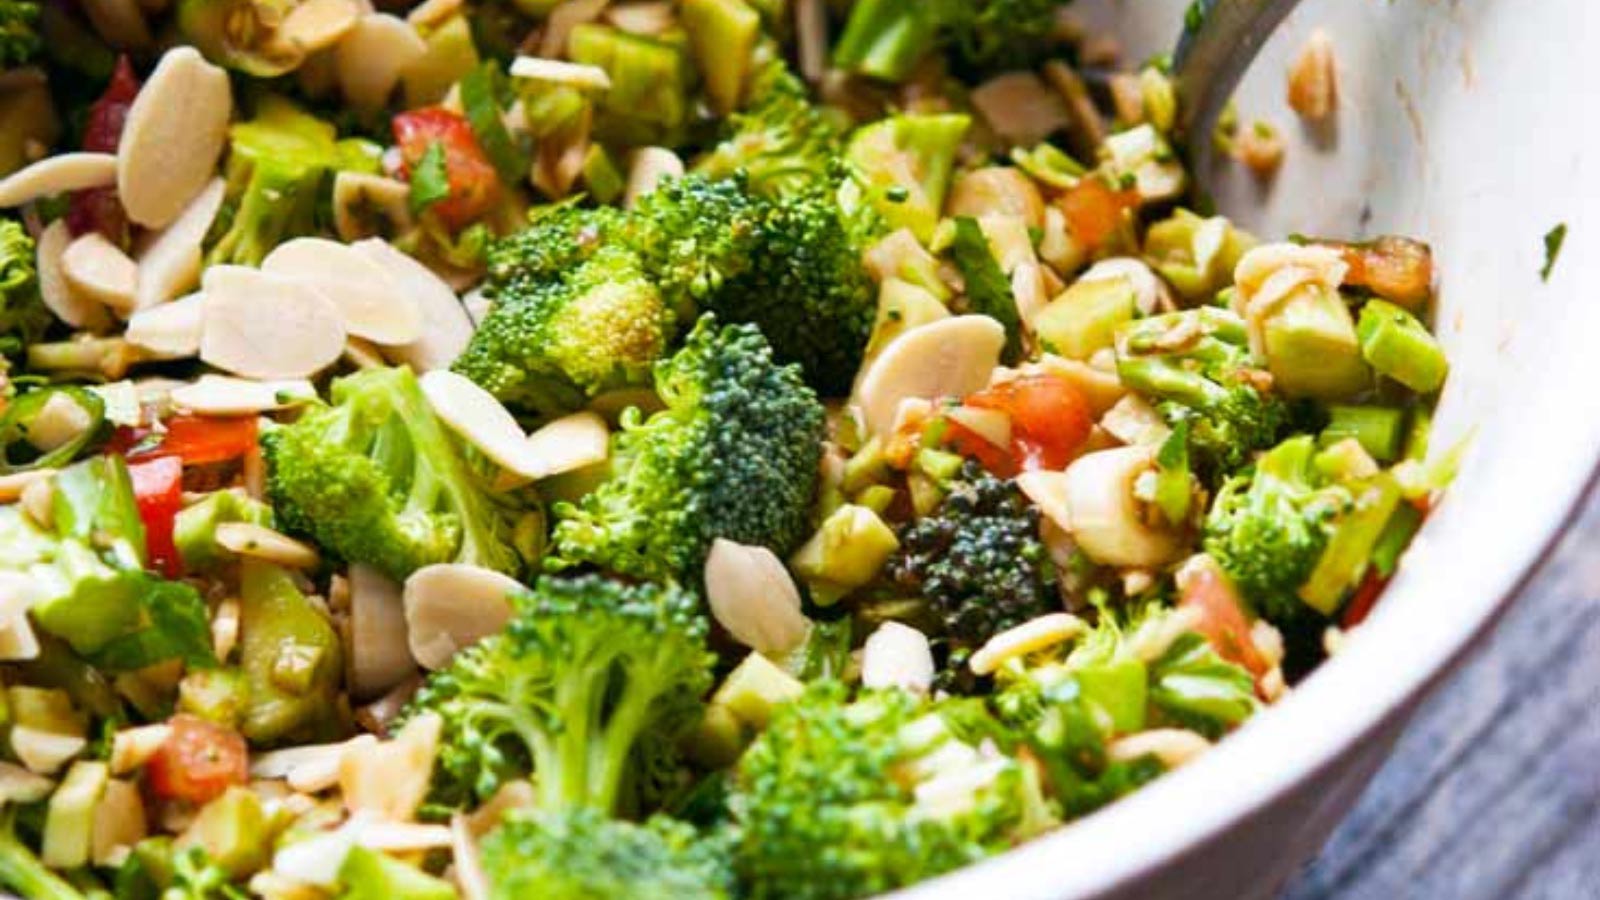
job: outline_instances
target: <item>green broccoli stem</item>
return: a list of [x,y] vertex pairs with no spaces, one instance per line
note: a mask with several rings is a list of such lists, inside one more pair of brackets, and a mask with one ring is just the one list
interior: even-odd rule
[[854,73],[899,83],[908,78],[918,63],[934,50],[938,37],[937,23],[922,0],[858,0],[852,10],[844,32],[835,48],[834,63]]
[[15,833],[15,811],[8,811],[0,824],[0,884],[31,900],[84,900],[84,895],[44,865],[35,853],[21,842]]
[[1135,357],[1121,359],[1118,364],[1118,375],[1124,384],[1143,394],[1173,401],[1200,410],[1214,408],[1226,402],[1228,391],[1197,372],[1186,368],[1169,358],[1161,357]]

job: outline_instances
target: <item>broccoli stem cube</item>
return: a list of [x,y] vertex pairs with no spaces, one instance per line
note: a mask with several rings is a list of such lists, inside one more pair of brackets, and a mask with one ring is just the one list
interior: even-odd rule
[[1382,300],[1370,300],[1362,310],[1358,332],[1363,357],[1378,372],[1421,394],[1432,394],[1442,386],[1448,373],[1448,363],[1440,343],[1415,316],[1397,305]]
[[1354,438],[1377,462],[1390,463],[1399,457],[1406,434],[1407,413],[1404,409],[1380,406],[1335,404],[1328,407],[1329,423],[1319,435],[1319,445],[1327,448],[1347,438]]
[[1088,360],[1094,353],[1113,345],[1116,329],[1135,318],[1137,297],[1132,284],[1126,277],[1076,282],[1039,312],[1032,324],[1040,343],[1047,352],[1078,360]]
[[1399,487],[1392,475],[1384,471],[1361,485],[1353,485],[1354,498],[1350,508],[1341,518],[1318,561],[1298,593],[1302,601],[1325,616],[1333,615],[1350,591],[1359,583],[1373,560],[1376,545],[1401,500]]

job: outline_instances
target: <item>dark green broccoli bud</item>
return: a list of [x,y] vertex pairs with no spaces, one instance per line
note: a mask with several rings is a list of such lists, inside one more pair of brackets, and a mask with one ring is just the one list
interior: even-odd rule
[[1053,565],[1040,537],[1040,513],[1012,482],[992,476],[974,462],[968,462],[937,511],[905,526],[899,536],[900,548],[885,567],[889,582],[899,590],[923,598],[941,623],[943,633],[936,638],[949,650],[947,673],[964,670],[964,660],[996,633],[1058,608]]
[[582,808],[563,813],[515,812],[482,841],[482,862],[494,900],[519,900],[536,897],[546,900],[724,900],[733,896],[733,878],[723,843],[715,839],[702,839],[691,826],[662,817],[653,818],[643,825],[611,819],[592,809]]
[[843,900],[886,892],[961,867],[1012,846],[1054,822],[1024,766],[1009,756],[981,749],[961,735],[974,727],[972,708],[929,704],[899,690],[867,694],[852,703],[839,683],[823,681],[777,711],[769,727],[742,756],[734,773],[730,804],[736,823],[735,867],[748,897],[793,900]]
[[54,320],[44,305],[39,292],[35,243],[20,223],[10,219],[0,219],[0,354],[10,357],[18,355],[30,344],[40,339]]
[[347,561],[372,564],[398,580],[427,564],[455,561],[517,575],[537,560],[523,535],[537,532],[538,509],[515,497],[490,490],[489,479],[471,467],[459,444],[436,416],[410,368],[372,369],[334,381],[331,406],[308,410],[297,422],[266,432],[261,439],[269,470],[268,491],[281,523]]
[[549,416],[570,412],[605,390],[648,382],[651,366],[663,355],[676,332],[676,316],[666,306],[659,291],[640,269],[638,256],[620,246],[608,246],[598,250],[568,276],[538,284],[519,271],[510,287],[502,283],[493,293],[494,307],[453,367],[509,405]]
[[614,207],[586,207],[568,202],[547,207],[532,214],[527,228],[493,243],[488,254],[488,279],[484,293],[490,299],[516,303],[521,298],[564,278],[607,244],[620,239],[627,221],[627,214]]
[[749,190],[741,177],[715,181],[698,175],[668,180],[638,202],[630,245],[643,257],[645,270],[652,276],[671,306],[680,310],[695,309],[749,271],[755,263],[756,250],[764,239],[763,225],[765,206]]
[[505,780],[535,774],[539,809],[553,814],[587,806],[606,816],[636,805],[626,794],[630,770],[641,755],[661,752],[654,742],[669,745],[698,719],[703,696],[711,685],[713,657],[706,648],[707,624],[695,595],[671,586],[629,585],[592,575],[571,578],[543,577],[528,595],[515,598],[516,614],[506,629],[465,651],[426,681],[406,715],[434,712],[443,718],[444,732],[435,779],[435,794],[447,804],[486,799]]
[[750,325],[719,326],[712,316],[703,317],[676,355],[656,366],[655,387],[666,408],[644,420],[636,409],[625,416],[622,431],[613,438],[610,478],[580,502],[557,505],[553,566],[567,567],[585,564],[637,578],[697,583],[712,540],[718,537],[767,548],[785,557],[806,534],[810,509],[816,491],[825,411],[796,368],[777,365],[761,332]]
[[1266,387],[1271,377],[1254,364],[1243,319],[1219,308],[1205,307],[1149,317],[1119,326],[1116,337],[1118,374],[1125,385],[1149,397],[1169,423],[1188,422],[1191,458],[1197,470],[1212,483],[1248,464],[1254,454],[1275,444],[1292,420],[1291,405]]
[[1221,488],[1206,519],[1204,545],[1246,597],[1265,616],[1275,622],[1292,621],[1308,612],[1296,595],[1323,553],[1340,510],[1351,501],[1344,490],[1318,488],[1313,464],[1315,441],[1308,436],[1290,439],[1260,457],[1251,473],[1228,480]]
[[1032,68],[1057,49],[1057,11],[1071,0],[861,0],[853,5],[847,26],[835,49],[834,64],[857,74],[898,82],[910,78],[919,63],[938,50],[946,51],[956,71],[973,78],[997,71]]
[[32,0],[0,0],[0,69],[11,68],[24,65],[32,61],[43,48],[37,28],[40,12],[40,5]]
[[752,190],[772,197],[838,182],[837,168],[844,149],[844,134],[822,108],[812,103],[807,86],[779,59],[764,65],[755,75],[744,110],[730,116],[723,141],[695,165],[695,172],[714,178],[729,178],[740,172],[745,172]]

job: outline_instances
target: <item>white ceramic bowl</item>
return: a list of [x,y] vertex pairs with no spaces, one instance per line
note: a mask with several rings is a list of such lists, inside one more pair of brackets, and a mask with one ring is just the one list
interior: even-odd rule
[[[1268,117],[1295,141],[1285,168],[1270,193],[1238,178],[1223,189],[1221,207],[1262,234],[1416,235],[1432,242],[1440,270],[1442,331],[1454,365],[1438,418],[1436,449],[1472,434],[1470,449],[1453,491],[1427,524],[1370,622],[1287,699],[1196,762],[1089,818],[1000,857],[904,893],[906,898],[1266,898],[1317,851],[1382,761],[1418,701],[1475,642],[1535,567],[1592,481],[1600,454],[1600,153],[1596,153],[1600,7],[1583,0],[1307,0],[1268,47],[1239,96],[1242,115]],[[1314,27],[1327,28],[1337,45],[1342,102],[1336,146],[1306,141],[1283,98],[1287,63]],[[1086,14],[1113,28],[1135,54],[1167,49],[1188,0],[1084,0]],[[1571,226],[1567,245],[1548,284],[1540,281],[1544,233],[1561,221]]]

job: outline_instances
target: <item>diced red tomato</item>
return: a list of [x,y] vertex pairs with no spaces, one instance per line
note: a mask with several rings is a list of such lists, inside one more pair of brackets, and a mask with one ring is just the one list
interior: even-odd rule
[[1025,376],[993,386],[968,397],[965,405],[1004,412],[1010,416],[1012,424],[1011,458],[1022,471],[1041,469],[1060,470],[1076,457],[1088,439],[1093,426],[1093,415],[1087,400],[1075,385],[1058,375],[1040,374]]
[[170,579],[182,573],[181,562],[174,540],[175,517],[182,507],[183,462],[178,456],[167,456],[129,464],[128,470],[145,531],[148,565]]
[[401,113],[392,119],[392,130],[401,155],[403,175],[409,179],[412,169],[420,163],[431,146],[438,144],[443,148],[450,192],[447,198],[430,207],[449,228],[458,231],[486,213],[494,201],[498,185],[498,176],[464,117],[442,107],[435,106]]
[[1191,608],[1198,611],[1199,619],[1195,630],[1208,641],[1220,656],[1243,667],[1257,677],[1266,673],[1270,667],[1251,637],[1251,625],[1235,588],[1215,566],[1200,566],[1188,577],[1178,604],[1181,608]]
[[1374,608],[1389,580],[1379,576],[1374,570],[1369,570],[1347,604],[1341,620],[1341,627],[1348,629],[1362,624]]
[[[82,150],[90,152],[113,153],[117,151],[129,110],[140,89],[140,84],[127,57],[121,56],[106,90],[89,108],[85,124]],[[127,235],[128,221],[113,186],[79,191],[73,194],[66,218],[69,229],[75,236],[96,231],[115,243],[123,243]]]
[[180,457],[184,465],[194,466],[227,461],[244,456],[257,446],[257,421],[252,417],[175,416],[165,421],[165,431],[159,434],[148,428],[119,428],[110,440],[109,451],[127,456],[130,462],[168,456]]
[[173,730],[147,764],[146,770],[152,792],[161,797],[187,801],[199,805],[220,796],[229,786],[246,784],[248,777],[248,749],[244,738],[235,731],[190,714],[178,714],[168,722]]
[[1126,220],[1125,213],[1138,206],[1138,194],[1133,191],[1117,191],[1108,186],[1099,178],[1085,177],[1055,201],[1066,217],[1068,230],[1077,242],[1092,251],[1106,246],[1121,230]]

